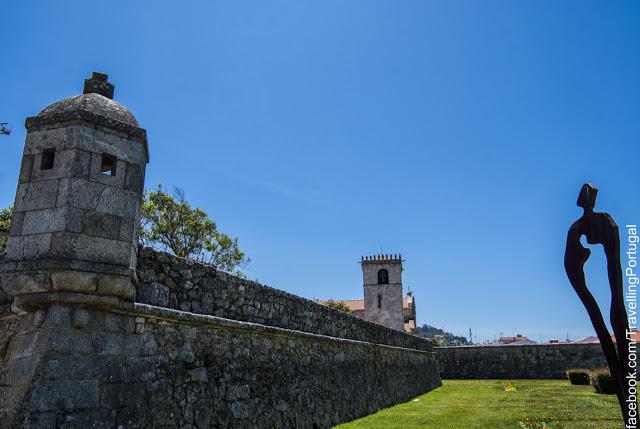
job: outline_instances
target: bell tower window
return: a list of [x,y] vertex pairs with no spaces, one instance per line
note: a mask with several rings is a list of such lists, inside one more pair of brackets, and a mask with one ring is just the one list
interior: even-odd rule
[[382,269],[378,271],[378,284],[388,284],[389,282],[389,275],[387,270],[386,269]]

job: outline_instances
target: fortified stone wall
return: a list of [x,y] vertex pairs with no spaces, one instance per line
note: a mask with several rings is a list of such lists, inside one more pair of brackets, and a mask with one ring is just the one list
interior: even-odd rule
[[598,368],[607,366],[606,360],[599,344],[539,344],[537,345],[507,346],[489,346],[479,347],[475,346],[443,347],[434,348],[439,366],[441,377],[446,379],[566,379],[566,370],[572,368]]
[[[0,262],[0,424],[2,428],[82,429],[91,428],[199,429],[220,428],[327,428],[422,394],[441,384],[434,355],[427,341],[334,310],[296,296],[218,272],[214,268],[137,246],[137,218],[148,152],[145,132],[127,109],[112,100],[114,89],[104,74],[95,73],[85,81],[83,94],[54,103],[26,122],[27,141],[6,258]],[[40,210],[63,208],[61,213]]]
[[[158,305],[122,301],[107,308],[96,307],[90,296],[73,304],[42,301],[12,308],[11,303],[0,307],[0,420],[9,428],[181,428],[198,429],[219,427],[240,428],[312,427],[325,428],[366,415],[424,393],[441,384],[435,357],[428,342],[402,332],[371,323],[287,293],[220,272],[210,266],[141,247],[138,260],[138,298]],[[226,318],[203,314],[207,312],[220,314]],[[275,327],[276,323],[297,329]]]
[[81,308],[58,304],[0,322],[5,357],[0,368],[0,416],[4,427],[19,428],[219,428],[324,428],[365,415],[392,404],[405,401],[440,385],[434,353],[353,341],[139,304],[123,303],[109,311]]
[[421,338],[349,315],[292,294],[218,271],[214,267],[147,248],[139,248],[137,273],[140,282],[136,301],[148,304],[202,314],[214,315],[220,317],[348,339],[428,351],[432,350],[430,342]]

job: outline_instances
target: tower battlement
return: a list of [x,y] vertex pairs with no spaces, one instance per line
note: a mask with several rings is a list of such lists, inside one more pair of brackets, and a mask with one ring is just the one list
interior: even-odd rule
[[376,254],[378,255],[362,256],[361,259],[361,263],[391,263],[396,262],[400,263],[403,262],[401,254]]

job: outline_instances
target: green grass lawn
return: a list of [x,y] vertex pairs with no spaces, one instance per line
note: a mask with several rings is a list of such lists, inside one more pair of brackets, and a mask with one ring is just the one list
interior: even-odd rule
[[596,394],[591,386],[572,386],[568,381],[550,380],[513,380],[516,391],[507,392],[503,383],[498,380],[444,380],[443,386],[416,398],[409,402],[386,409],[365,417],[336,427],[342,429],[360,428],[369,429],[419,428],[424,429],[463,429],[472,428],[489,429],[512,428],[543,428],[543,424],[521,425],[526,419],[546,422],[550,429],[570,428],[581,429],[603,429],[624,427],[615,395]]

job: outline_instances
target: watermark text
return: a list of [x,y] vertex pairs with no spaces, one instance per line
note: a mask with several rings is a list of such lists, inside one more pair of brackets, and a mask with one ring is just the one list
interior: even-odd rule
[[627,235],[626,265],[624,269],[626,279],[625,300],[629,321],[629,329],[626,333],[629,346],[628,352],[629,360],[628,365],[629,371],[626,378],[627,392],[627,409],[629,420],[625,427],[629,429],[633,429],[637,428],[638,413],[637,406],[637,331],[637,288],[640,278],[638,275],[637,258],[637,248],[639,239],[637,226],[635,225],[626,225]]

